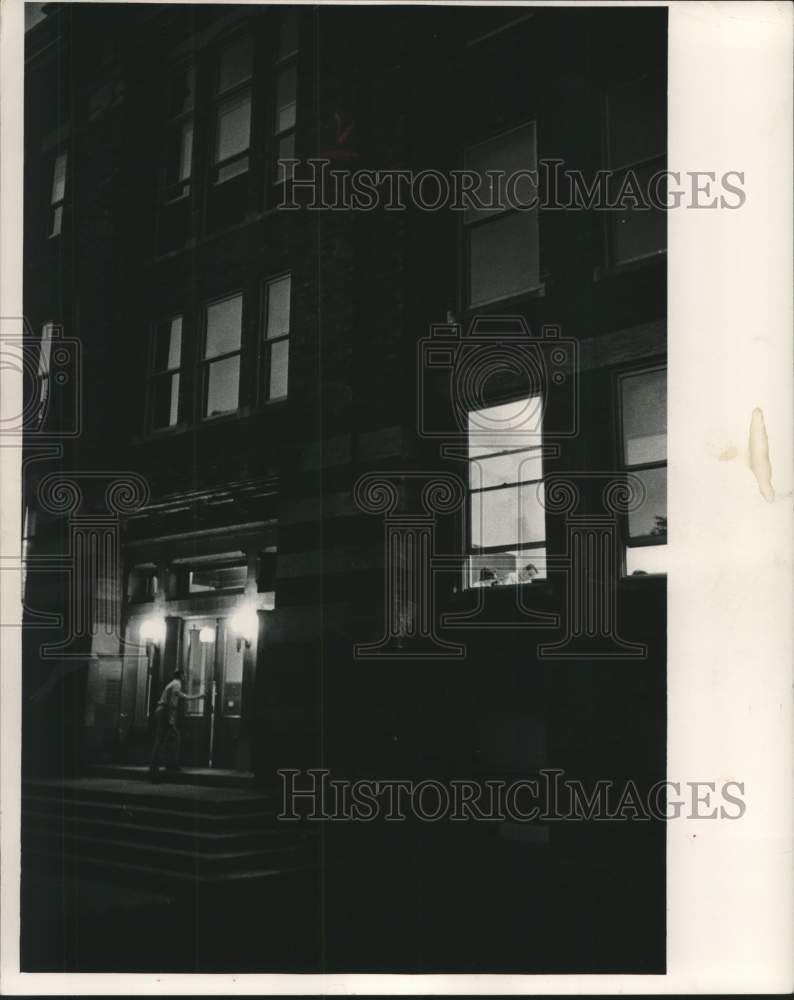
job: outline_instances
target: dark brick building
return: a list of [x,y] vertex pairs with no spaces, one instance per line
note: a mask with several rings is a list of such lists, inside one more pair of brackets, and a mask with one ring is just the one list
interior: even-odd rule
[[[50,4],[26,37],[25,312],[40,363],[34,367],[39,404],[28,435],[24,482],[27,554],[24,763],[28,773],[79,773],[91,765],[145,763],[153,701],[174,667],[184,667],[195,701],[183,720],[182,764],[248,772],[272,786],[278,768],[327,768],[334,777],[512,779],[552,766],[580,779],[650,784],[665,777],[665,362],[666,270],[664,213],[652,208],[571,208],[573,171],[589,184],[604,169],[612,192],[631,170],[643,182],[666,164],[666,12],[662,9],[271,7]],[[458,861],[512,879],[532,855],[529,883],[546,887],[549,927],[571,926],[592,944],[586,962],[624,968],[658,972],[664,961],[664,825],[613,825],[596,837],[588,824],[549,824],[531,849],[507,822],[480,841],[445,847]],[[385,206],[312,208],[311,157],[337,172],[540,169],[540,209]],[[523,431],[509,407],[538,406],[544,423],[516,447],[471,436],[479,419]],[[640,482],[646,502],[636,511],[611,498],[610,483]],[[349,860],[364,836],[333,829],[327,850]],[[391,871],[419,881],[414,850],[403,841]],[[603,922],[599,899],[611,890],[621,893],[620,919]],[[429,504],[425,487],[440,478],[459,500]],[[42,626],[38,614],[68,612],[61,629]],[[335,929],[341,941],[352,915],[340,904]],[[428,174],[419,197],[432,201],[439,181]]]

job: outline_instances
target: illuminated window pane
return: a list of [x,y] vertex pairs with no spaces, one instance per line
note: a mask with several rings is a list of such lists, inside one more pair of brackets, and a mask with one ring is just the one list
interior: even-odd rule
[[182,316],[175,316],[168,322],[158,326],[155,337],[155,348],[154,371],[168,371],[180,368],[182,329]]
[[270,339],[288,334],[290,326],[290,305],[291,277],[287,276],[268,283],[267,288],[267,307],[266,336]]
[[239,404],[239,377],[240,359],[238,354],[210,364],[207,371],[207,385],[205,411],[205,416],[212,416],[236,410]]
[[58,155],[55,161],[53,173],[53,180],[51,198],[51,204],[55,204],[64,200],[65,194],[67,155],[65,152]]
[[55,236],[61,234],[62,228],[63,209],[60,205],[53,209],[50,235]]
[[215,159],[217,163],[243,153],[250,147],[251,96],[247,94],[240,97],[233,98],[221,104],[218,110]]
[[624,377],[621,381],[623,416],[624,446],[624,462],[629,466],[666,460],[667,418],[666,393],[666,370],[657,370]]
[[210,358],[240,349],[241,340],[242,316],[242,294],[234,296],[208,305],[206,316],[207,320],[204,358]]
[[226,636],[221,696],[221,714],[227,717],[236,717],[241,715],[242,697],[243,667],[245,647],[241,644],[239,650],[236,636],[227,627]]
[[476,457],[510,449],[523,449],[540,446],[542,441],[543,400],[541,396],[537,395],[468,412],[469,457]]
[[659,574],[667,572],[667,545],[645,545],[628,547],[626,551],[626,571],[627,575]]
[[506,485],[516,484],[521,481],[542,479],[542,459],[539,451],[534,452],[512,452],[508,454],[486,458],[473,459],[470,463],[470,488],[474,490]]
[[547,576],[547,567],[546,548],[539,547],[530,549],[469,556],[468,586],[474,588],[485,588],[530,583],[536,580],[544,580]]
[[647,470],[634,471],[630,474],[639,478],[644,485],[646,494],[645,500],[638,510],[629,513],[628,518],[630,539],[646,538],[650,537],[666,539],[667,531],[667,512],[666,505],[667,471],[665,467]]
[[471,540],[473,549],[543,541],[545,537],[545,512],[541,502],[542,484],[532,484],[522,487],[499,489],[471,494]]
[[244,588],[247,580],[247,565],[210,565],[212,564],[189,570],[189,593],[197,593],[211,591],[218,591]]
[[275,399],[286,397],[288,393],[288,350],[289,344],[288,340],[283,340],[271,345],[269,390],[268,398]]

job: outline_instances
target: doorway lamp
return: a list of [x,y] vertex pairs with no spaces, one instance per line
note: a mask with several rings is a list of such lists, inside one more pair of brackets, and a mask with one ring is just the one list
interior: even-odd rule
[[248,650],[257,636],[258,628],[258,618],[255,608],[247,605],[241,607],[229,617],[229,627],[231,631],[237,638],[237,649],[239,653],[243,643]]
[[144,619],[140,624],[139,629],[139,637],[146,645],[148,652],[153,646],[158,645],[164,641],[166,633],[166,625],[164,617],[152,616]]

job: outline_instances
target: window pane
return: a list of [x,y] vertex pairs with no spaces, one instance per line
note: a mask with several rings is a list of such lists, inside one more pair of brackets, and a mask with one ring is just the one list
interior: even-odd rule
[[219,590],[240,589],[244,588],[247,580],[247,565],[217,566],[209,565],[191,570],[189,574],[189,592],[194,593]]
[[469,587],[476,588],[513,585],[546,579],[547,572],[546,549],[541,547],[521,551],[476,555],[469,557]]
[[291,277],[287,276],[268,283],[267,288],[267,308],[266,337],[273,338],[288,334],[290,326],[290,303]]
[[666,369],[623,377],[621,381],[624,446],[624,461],[628,466],[666,460],[667,424],[666,391]]
[[543,399],[539,395],[524,398],[468,412],[469,457],[477,457],[510,449],[523,449],[540,446],[542,442]]
[[283,340],[271,345],[270,366],[270,374],[268,399],[276,399],[286,397],[288,393],[288,340]]
[[51,202],[53,204],[63,201],[65,196],[67,155],[65,152],[58,155],[55,161],[53,175]]
[[646,492],[646,498],[641,508],[628,514],[629,538],[634,539],[646,537],[666,538],[667,530],[666,494],[667,471],[665,467],[631,473],[643,481]]
[[178,412],[180,377],[179,373],[160,377],[152,382],[154,395],[153,404],[153,415],[152,419],[153,430],[176,425],[178,421]]
[[206,337],[204,358],[210,358],[239,349],[241,341],[242,303],[242,295],[237,295],[208,305],[206,316]]
[[522,481],[542,479],[542,459],[539,451],[533,452],[522,451],[489,458],[473,459],[470,463],[470,488],[474,490],[504,485],[514,484]]
[[154,371],[174,370],[180,367],[182,327],[182,316],[177,316],[168,322],[159,325],[156,331],[155,342],[155,348]]
[[190,177],[191,173],[193,138],[193,126],[192,122],[183,125],[181,130],[180,145],[180,151],[178,165],[178,180],[184,180]]
[[[666,248],[667,212],[661,207],[633,208],[633,200],[626,189],[620,186],[625,182],[626,174],[621,174],[612,181],[611,198],[618,199],[627,207],[610,212],[613,262],[619,264],[643,258],[662,251]],[[639,197],[649,203],[652,198],[666,199],[666,187],[661,185],[657,193],[650,182],[655,173],[662,169],[662,160],[635,169],[631,173],[633,179],[632,187]]]
[[249,79],[251,75],[252,51],[252,42],[250,36],[242,36],[229,43],[221,49],[219,69],[219,92],[223,92]]
[[169,83],[168,96],[168,115],[173,116],[189,111],[194,107],[195,91],[195,69],[191,66],[180,69],[172,78]]
[[626,569],[627,575],[641,575],[655,573],[667,573],[667,545],[647,545],[641,546],[628,547],[626,551]]
[[237,637],[227,628],[224,654],[224,661],[221,696],[221,714],[227,717],[241,716],[244,648],[243,644],[238,650]]
[[539,285],[538,239],[538,212],[518,212],[493,219],[486,223],[469,229],[470,249],[470,300],[472,304],[483,303],[535,288]]
[[205,411],[206,417],[237,410],[239,402],[239,354],[220,361],[211,363],[208,367],[207,376],[207,389]]
[[280,132],[294,127],[296,119],[296,68],[292,66],[278,74],[277,83],[275,132]]
[[52,223],[50,233],[50,235],[59,235],[62,230],[62,217],[63,211],[62,206],[58,206],[53,210],[52,217]]
[[666,149],[666,130],[665,95],[661,88],[651,87],[648,81],[634,81],[613,90],[608,97],[609,165],[614,168],[659,156]]
[[287,164],[282,163],[282,161],[295,159],[295,135],[292,133],[282,137],[278,141],[278,162],[276,176],[277,183],[292,179],[294,175],[295,165],[291,163]]
[[542,485],[532,484],[527,486],[495,490],[471,494],[471,540],[473,549],[541,541],[545,540],[545,512],[538,499],[538,491],[542,492]]
[[296,52],[298,48],[298,19],[297,12],[293,7],[284,11],[281,16],[278,54],[279,58],[284,58]]
[[50,362],[52,343],[52,324],[47,324],[43,325],[41,335],[39,356],[38,373],[40,377],[47,376],[50,369]]
[[[494,178],[486,176],[486,171],[501,171],[507,176],[501,181],[502,202],[505,206],[505,187],[506,177],[518,171],[533,170],[537,169],[536,138],[535,122],[497,137],[489,141],[469,148],[465,151],[464,162],[467,169],[476,171],[480,176],[480,185],[475,194],[480,201],[487,204],[493,199],[498,202],[497,194],[500,188],[494,185]],[[532,205],[537,195],[537,189],[528,178],[521,178],[510,192],[513,204]],[[465,223],[501,212],[504,208],[482,209],[467,209],[464,218]]]
[[250,95],[246,94],[223,103],[218,109],[215,162],[219,162],[244,152],[250,147],[250,123],[251,101]]
[[222,183],[246,172],[249,167],[249,159],[246,155],[239,159],[231,161],[217,169],[216,182]]
[[[189,695],[205,694],[207,690],[209,674],[213,664],[215,643],[201,643],[200,638],[200,627],[196,624],[191,623],[186,629],[187,633],[187,644],[185,670],[186,676],[185,693]],[[204,697],[196,700],[184,702],[184,710],[186,715],[199,716],[204,714]]]

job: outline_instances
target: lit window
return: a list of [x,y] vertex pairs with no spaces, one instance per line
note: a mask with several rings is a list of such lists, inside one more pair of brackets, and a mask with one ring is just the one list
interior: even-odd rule
[[50,205],[50,220],[49,235],[53,237],[61,234],[63,222],[63,214],[66,191],[66,179],[68,158],[66,152],[60,152],[54,161]]
[[50,393],[50,366],[54,325],[50,323],[43,324],[40,341],[37,374],[39,391],[38,398],[38,410],[36,423],[41,426],[46,416]]
[[263,395],[266,400],[274,400],[284,398],[288,395],[289,339],[291,311],[291,276],[288,275],[265,283],[263,366]]
[[150,385],[150,414],[149,419],[150,429],[156,430],[174,426],[179,422],[180,378],[183,320],[180,314],[156,325],[153,340]]
[[627,515],[626,532],[626,570],[628,574],[665,572],[665,546],[667,539],[667,519],[666,496],[667,473],[666,450],[666,369],[658,368],[622,376],[620,380],[620,396],[622,420],[622,456],[624,469],[642,482],[646,498],[641,506]]
[[[518,175],[512,184],[507,185],[507,179],[521,171],[536,171],[537,165],[536,125],[532,123],[465,150],[465,168],[476,171],[480,178],[479,187],[475,193],[480,202],[487,205],[493,202],[494,208],[468,208],[464,215],[464,225],[468,266],[467,279],[467,297],[469,304],[474,306],[504,298],[534,289],[540,284],[539,261],[538,209],[534,206],[538,191],[527,174]],[[493,172],[497,172],[502,179],[497,186]]]
[[195,94],[195,68],[191,66],[183,66],[174,72],[168,80],[165,104],[167,114],[165,160],[164,193],[165,200],[172,201],[185,197],[190,193],[193,168],[193,149]]
[[469,549],[468,586],[477,588],[520,584],[546,578],[546,537],[543,501],[542,418],[542,397],[533,396],[470,412],[468,419],[469,451]]
[[214,179],[216,183],[221,183],[246,172],[250,168],[251,114],[252,40],[248,35],[231,41],[221,48],[219,55],[216,94],[214,164]]
[[[666,126],[665,97],[661,88],[651,86],[646,79],[615,87],[607,96],[608,163],[610,171],[610,201],[619,200],[626,208],[609,212],[612,264],[623,264],[659,253],[666,248],[666,213],[663,209],[634,207],[632,189],[641,201],[647,202],[650,195],[658,197],[650,180],[665,168]],[[665,199],[665,188],[659,187],[658,198]]]
[[209,563],[211,564],[194,567],[188,571],[188,592],[192,594],[213,591],[239,590],[244,588],[247,580],[247,564]]
[[240,360],[242,329],[242,294],[236,295],[211,303],[207,306],[203,361],[203,416],[210,417],[237,410],[239,406]]
[[273,132],[276,155],[276,170],[275,175],[277,183],[293,179],[294,165],[282,163],[295,158],[295,132],[297,120],[297,64],[296,59],[298,48],[298,16],[296,10],[288,10],[283,13],[280,25],[279,40],[275,69],[274,88],[275,97],[273,116]]

